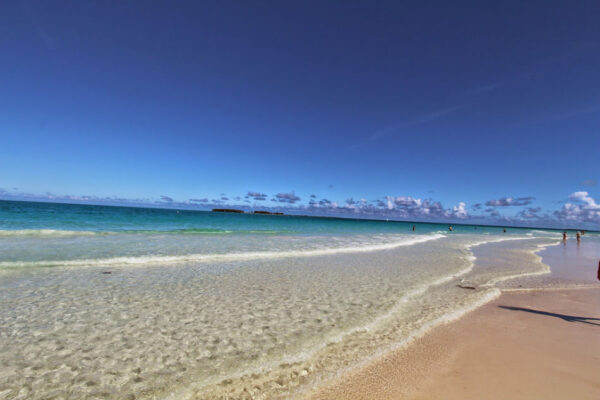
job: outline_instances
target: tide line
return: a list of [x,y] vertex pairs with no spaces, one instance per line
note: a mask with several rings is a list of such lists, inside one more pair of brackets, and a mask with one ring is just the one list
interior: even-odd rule
[[101,266],[111,266],[118,265],[129,266],[155,264],[173,264],[189,262],[223,262],[298,257],[309,257],[341,254],[364,253],[379,251],[390,250],[400,247],[418,244],[446,237],[440,234],[434,234],[410,238],[390,243],[361,246],[332,248],[324,248],[309,250],[249,252],[220,254],[195,254],[171,256],[162,256],[116,257],[100,259],[50,260],[34,261],[10,261],[0,262],[0,268],[39,267],[57,266],[70,267]]

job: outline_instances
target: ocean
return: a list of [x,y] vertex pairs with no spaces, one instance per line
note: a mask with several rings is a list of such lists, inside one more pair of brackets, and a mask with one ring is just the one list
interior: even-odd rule
[[544,288],[596,286],[595,269],[600,248],[600,233],[587,232],[578,246],[571,230],[566,244],[562,242],[562,231],[461,225],[437,224],[308,217],[239,214],[163,209],[0,201],[0,398],[17,399],[68,398],[165,398],[169,399],[220,398],[297,398],[314,386],[410,342],[436,326],[459,317],[499,295],[502,290],[535,290]]

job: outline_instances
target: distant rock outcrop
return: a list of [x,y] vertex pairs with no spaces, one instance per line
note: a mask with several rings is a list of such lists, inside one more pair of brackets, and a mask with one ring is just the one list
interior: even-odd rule
[[244,211],[243,210],[233,209],[222,209],[216,208],[218,209],[212,209],[212,212],[219,212],[236,213],[244,213]]

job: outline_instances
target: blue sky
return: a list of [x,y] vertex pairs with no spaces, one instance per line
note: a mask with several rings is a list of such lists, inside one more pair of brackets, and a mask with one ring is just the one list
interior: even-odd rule
[[277,207],[303,213],[431,220],[518,221],[530,224],[600,226],[599,154],[600,139],[600,4],[596,1],[558,2],[549,1],[485,3],[481,2],[309,2],[101,2],[17,1],[0,4],[0,138],[0,197],[118,203],[123,202],[206,208],[223,204],[256,208]]

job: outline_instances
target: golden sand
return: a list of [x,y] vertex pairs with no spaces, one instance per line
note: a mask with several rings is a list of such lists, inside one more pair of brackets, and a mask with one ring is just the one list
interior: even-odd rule
[[404,350],[400,350],[317,390],[310,395],[310,399],[416,399],[423,400],[482,399],[600,399],[600,289],[596,289],[508,292],[458,321],[436,329]]

